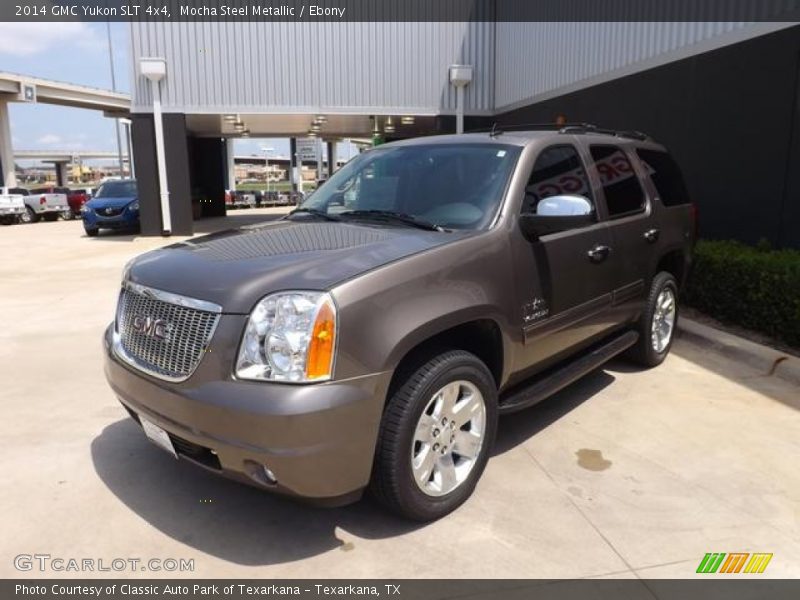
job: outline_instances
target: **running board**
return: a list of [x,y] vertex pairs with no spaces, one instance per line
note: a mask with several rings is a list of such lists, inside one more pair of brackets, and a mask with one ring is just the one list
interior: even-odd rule
[[500,414],[512,413],[529,407],[547,398],[603,364],[612,358],[635,344],[638,340],[639,334],[634,331],[628,331],[595,348],[551,372],[539,379],[533,379],[529,385],[522,384],[507,395],[501,396],[499,407]]

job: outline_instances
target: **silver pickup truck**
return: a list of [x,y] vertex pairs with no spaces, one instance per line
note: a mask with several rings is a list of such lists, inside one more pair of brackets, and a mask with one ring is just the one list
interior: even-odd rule
[[30,191],[24,188],[3,188],[3,193],[22,195],[26,210],[20,215],[20,220],[24,223],[38,222],[42,217],[46,220],[55,220],[61,215],[66,213],[69,209],[66,193],[36,193],[36,190]]
[[5,193],[0,194],[0,224],[5,225],[11,225],[19,222],[20,218],[26,211],[26,207],[22,195],[16,194],[9,194]]

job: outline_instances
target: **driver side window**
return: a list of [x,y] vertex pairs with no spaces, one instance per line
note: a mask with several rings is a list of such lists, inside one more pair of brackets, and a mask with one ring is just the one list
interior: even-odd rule
[[536,160],[530,177],[525,189],[525,196],[522,208],[522,213],[537,214],[537,207],[540,201],[550,197],[563,195],[584,197],[593,206],[591,187],[585,169],[576,149],[571,145],[559,145],[546,148],[542,150]]

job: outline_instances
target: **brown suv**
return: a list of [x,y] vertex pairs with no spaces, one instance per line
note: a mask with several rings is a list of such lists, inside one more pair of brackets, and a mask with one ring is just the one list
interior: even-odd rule
[[339,170],[300,207],[281,220],[193,239],[145,254],[126,266],[115,322],[106,331],[106,373],[112,388],[148,437],[175,456],[262,488],[328,503],[352,502],[368,488],[389,508],[415,520],[435,519],[453,510],[469,497],[488,460],[500,414],[531,406],[623,351],[644,366],[657,366],[669,352],[677,317],[677,298],[689,266],[694,234],[693,210],[676,164],[663,147],[642,135],[575,126],[551,130],[432,137],[387,144],[365,152]]

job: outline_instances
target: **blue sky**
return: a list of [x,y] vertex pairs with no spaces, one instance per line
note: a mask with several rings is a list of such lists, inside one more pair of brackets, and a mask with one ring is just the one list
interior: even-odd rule
[[[7,23],[0,23],[0,70],[107,89],[111,89],[111,74],[109,62],[107,24],[74,22],[46,23]],[[116,150],[116,140],[112,120],[103,117],[101,112],[48,105],[10,103],[10,110],[13,146],[15,150]],[[131,85],[129,55],[130,45],[128,24],[111,22],[110,27],[117,91],[129,93]],[[257,154],[261,146],[273,147],[277,155],[288,155],[288,141],[283,139],[257,140],[237,140],[236,154]]]

